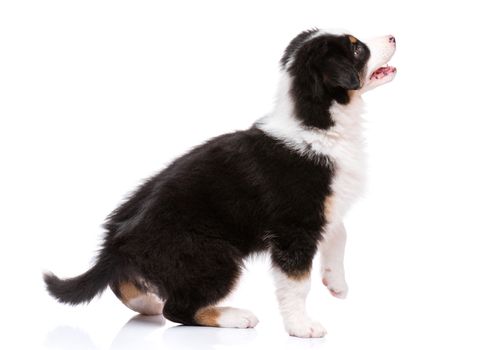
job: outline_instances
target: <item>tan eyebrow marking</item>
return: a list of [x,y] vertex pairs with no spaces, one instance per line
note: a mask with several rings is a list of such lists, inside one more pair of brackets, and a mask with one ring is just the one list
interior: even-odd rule
[[350,42],[353,44],[357,43],[358,39],[351,35],[348,36]]

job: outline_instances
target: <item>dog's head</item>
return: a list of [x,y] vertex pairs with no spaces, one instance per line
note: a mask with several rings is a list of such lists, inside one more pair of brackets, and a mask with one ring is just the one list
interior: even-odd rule
[[395,77],[396,68],[384,65],[392,58],[396,48],[396,42],[394,36],[390,35],[380,37],[364,42],[349,34],[337,35],[326,33],[317,29],[302,32],[293,39],[286,49],[281,61],[282,68],[287,70],[291,75],[297,79],[313,81],[316,92],[320,94],[324,90],[333,90],[337,89],[365,91],[390,81]]
[[291,79],[290,94],[294,101],[297,115],[306,125],[316,127],[325,128],[329,126],[326,120],[318,119],[318,114],[329,108],[333,101],[342,104],[348,104],[353,94],[359,94],[393,80],[396,74],[396,68],[385,65],[394,54],[396,46],[395,38],[390,35],[377,38],[364,42],[349,34],[336,35],[315,29],[303,32],[293,39],[286,49],[281,61],[281,67]]

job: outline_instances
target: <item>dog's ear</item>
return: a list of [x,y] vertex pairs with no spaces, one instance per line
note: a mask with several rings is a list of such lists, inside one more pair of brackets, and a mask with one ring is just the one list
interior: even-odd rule
[[358,72],[355,68],[347,59],[341,58],[338,58],[328,61],[324,69],[323,76],[325,83],[334,87],[340,87],[349,90],[355,90],[360,88],[361,84]]

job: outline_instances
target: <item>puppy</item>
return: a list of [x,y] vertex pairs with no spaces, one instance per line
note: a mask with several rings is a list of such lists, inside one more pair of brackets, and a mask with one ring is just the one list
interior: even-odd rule
[[148,180],[109,216],[104,226],[106,230],[105,239],[94,266],[80,276],[63,280],[50,273],[43,275],[50,294],[62,303],[77,304],[89,301],[109,286],[125,305],[137,312],[151,315],[162,314],[171,321],[187,325],[246,328],[254,327],[259,321],[249,310],[215,306],[232,291],[241,273],[244,259],[252,253],[264,251],[270,254],[280,310],[288,334],[299,337],[322,337],[326,333],[323,327],[309,318],[305,309],[305,300],[309,291],[312,261],[316,252],[320,251],[322,281],[335,297],[344,298],[347,293],[343,264],[346,235],[342,218],[362,189],[364,160],[361,120],[362,102],[361,95],[366,91],[390,81],[395,77],[396,69],[385,65],[395,52],[395,38],[387,35],[365,43],[350,34],[336,35],[315,29],[301,33],[290,42],[280,62],[281,74],[276,106],[273,111],[246,130],[219,136],[197,147]]

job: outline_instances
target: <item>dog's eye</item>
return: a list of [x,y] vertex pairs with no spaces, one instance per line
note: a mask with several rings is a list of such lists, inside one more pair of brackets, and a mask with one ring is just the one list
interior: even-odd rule
[[355,58],[359,58],[359,57],[361,54],[363,50],[363,47],[359,45],[356,45],[354,49],[354,50],[353,54]]

